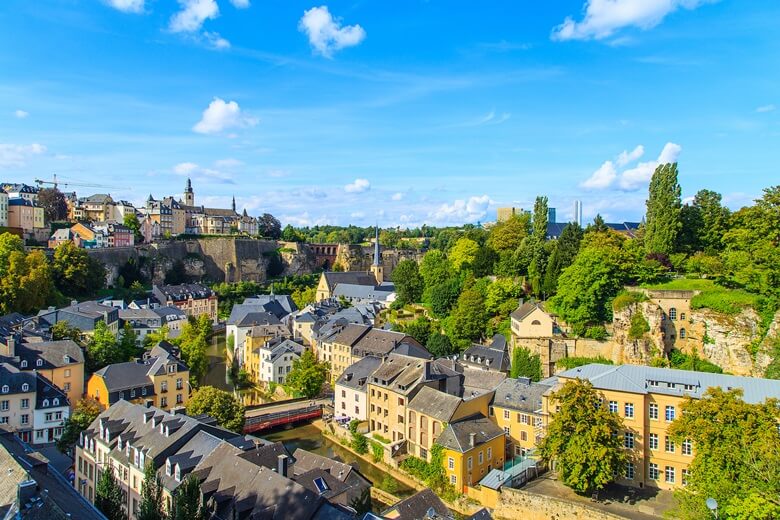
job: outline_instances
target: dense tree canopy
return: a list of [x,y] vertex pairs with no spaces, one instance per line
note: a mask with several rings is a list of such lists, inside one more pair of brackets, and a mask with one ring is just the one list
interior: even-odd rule
[[188,415],[199,415],[204,414],[216,419],[217,423],[222,427],[240,434],[243,428],[245,419],[244,414],[244,407],[234,395],[228,392],[209,386],[203,386],[197,390],[187,404],[187,411]]
[[306,397],[311,398],[315,397],[321,393],[323,385],[327,379],[329,368],[327,364],[322,362],[318,362],[313,353],[309,350],[305,350],[299,359],[293,361],[293,367],[286,379],[286,384]]
[[53,256],[52,267],[54,282],[58,290],[65,294],[79,296],[91,295],[105,285],[105,271],[101,263],[89,256],[86,250],[78,247],[72,242],[65,242],[56,248]]
[[451,314],[452,324],[452,331],[455,337],[462,340],[478,341],[484,335],[486,323],[488,317],[485,310],[485,304],[483,296],[476,288],[470,288],[463,291],[459,297],[456,305]]
[[282,230],[279,220],[269,213],[265,213],[258,218],[258,231],[261,236],[273,239],[280,239]]
[[532,354],[527,347],[517,346],[512,353],[510,376],[512,378],[525,377],[529,378],[533,381],[539,381],[542,376],[542,370],[540,356],[537,354]]
[[669,255],[675,252],[677,244],[678,235],[682,227],[681,216],[681,190],[678,180],[677,163],[667,163],[657,167],[652,177],[649,188],[649,197],[647,201],[645,233],[644,239],[647,252]]
[[449,252],[449,258],[455,271],[459,271],[463,269],[467,269],[472,267],[476,259],[480,249],[479,243],[467,237],[463,237],[458,240]]
[[43,188],[38,191],[37,200],[38,206],[42,207],[44,211],[45,221],[48,222],[61,221],[67,219],[68,207],[64,194],[56,188]]
[[391,276],[396,290],[398,305],[420,302],[424,287],[423,279],[419,271],[417,262],[413,260],[405,259],[399,262],[393,271]]

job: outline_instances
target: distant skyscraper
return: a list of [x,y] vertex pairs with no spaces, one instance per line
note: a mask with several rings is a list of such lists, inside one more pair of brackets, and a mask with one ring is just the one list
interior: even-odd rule
[[548,223],[556,223],[556,208],[552,207],[548,207]]
[[579,200],[574,200],[574,215],[573,222],[577,223],[580,226],[582,226],[582,202]]

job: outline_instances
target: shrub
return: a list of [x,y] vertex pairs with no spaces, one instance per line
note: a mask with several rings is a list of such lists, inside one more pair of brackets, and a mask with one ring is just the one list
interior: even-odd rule
[[556,364],[558,368],[567,370],[581,366],[594,363],[611,365],[614,363],[610,360],[600,356],[595,358],[585,357],[569,357],[558,360]]
[[676,369],[710,373],[721,373],[723,372],[722,368],[707,360],[701,359],[695,350],[690,356],[676,349],[674,349],[670,352],[669,359],[671,367]]
[[646,333],[650,331],[650,327],[648,322],[642,314],[637,312],[631,316],[630,326],[628,335],[629,339],[633,340],[637,340],[642,338]]
[[368,441],[364,434],[359,433],[356,430],[352,432],[352,438],[351,445],[352,449],[359,454],[364,454],[368,452]]
[[635,291],[623,291],[617,295],[613,301],[613,310],[617,312],[639,302],[647,301],[647,297],[644,293]]
[[375,432],[372,436],[374,439],[382,443],[386,444],[390,444],[390,440]]
[[384,449],[382,445],[374,441],[370,441],[373,462],[377,463],[382,461],[384,457]]
[[606,339],[608,335],[606,330],[603,325],[598,325],[596,326],[591,326],[587,328],[584,334],[585,337],[591,339],[602,341]]

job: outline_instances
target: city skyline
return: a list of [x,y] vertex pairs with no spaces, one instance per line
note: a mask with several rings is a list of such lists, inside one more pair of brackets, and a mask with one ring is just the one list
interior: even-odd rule
[[684,199],[705,187],[722,192],[726,205],[737,209],[759,196],[762,188],[773,184],[780,124],[777,94],[779,44],[770,35],[780,7],[767,0],[744,5],[734,1],[620,1],[625,7],[622,18],[610,15],[599,0],[574,0],[543,7],[503,3],[481,7],[479,25],[468,14],[436,2],[411,2],[388,9],[355,2],[271,4],[244,0],[110,0],[88,3],[51,0],[30,4],[13,0],[1,6],[0,63],[0,180],[32,183],[37,178],[106,185],[121,189],[77,188],[80,196],[102,191],[138,204],[149,196],[181,195],[187,177],[192,177],[198,203],[228,208],[232,197],[252,214],[268,212],[293,225],[344,224],[395,226],[445,225],[494,220],[497,206],[531,208],[535,195],[547,195],[561,222],[573,219],[574,200],[582,200],[584,224],[598,212],[610,221],[638,221],[642,217],[648,177],[658,162],[679,160]]

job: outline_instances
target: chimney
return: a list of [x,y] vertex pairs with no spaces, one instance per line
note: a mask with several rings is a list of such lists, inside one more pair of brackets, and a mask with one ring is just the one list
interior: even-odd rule
[[23,510],[26,504],[27,504],[34,499],[37,491],[37,483],[33,480],[26,480],[21,482],[17,486],[17,498],[20,510]]
[[280,454],[277,459],[277,473],[282,476],[287,477],[288,475],[288,460],[286,455]]
[[3,349],[3,354],[8,357],[15,358],[15,344],[16,340],[14,335],[11,335],[6,338],[6,343]]
[[425,360],[424,362],[424,366],[423,381],[428,381],[431,377],[431,365],[432,361],[430,360]]
[[470,433],[469,436],[469,446],[472,448],[474,448],[476,443],[476,433]]

